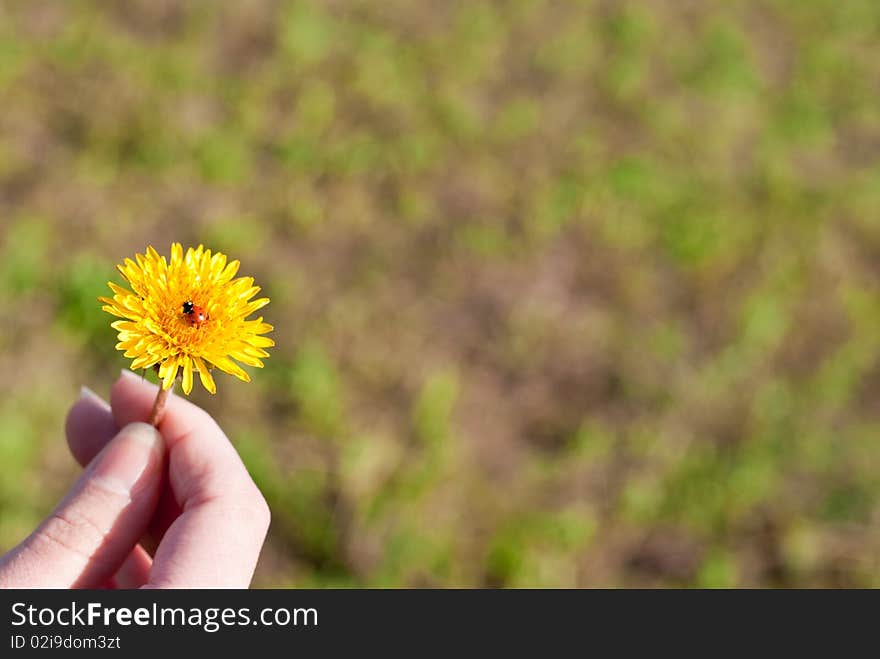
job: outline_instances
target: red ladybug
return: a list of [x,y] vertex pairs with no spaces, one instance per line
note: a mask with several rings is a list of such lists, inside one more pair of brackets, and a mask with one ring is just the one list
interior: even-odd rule
[[187,301],[183,303],[182,311],[184,315],[187,316],[188,321],[192,327],[200,327],[206,323],[209,318],[207,313],[204,308],[195,304],[191,301]]

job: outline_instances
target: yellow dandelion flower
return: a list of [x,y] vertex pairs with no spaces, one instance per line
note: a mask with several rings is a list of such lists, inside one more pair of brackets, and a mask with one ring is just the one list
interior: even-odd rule
[[157,366],[163,390],[169,390],[180,371],[183,391],[188,395],[193,388],[193,373],[197,372],[204,387],[214,395],[216,387],[211,371],[214,367],[247,382],[250,377],[233,359],[250,366],[263,367],[261,359],[269,356],[265,349],[274,345],[274,341],[262,335],[274,329],[260,317],[247,321],[248,316],[270,303],[268,298],[251,299],[261,290],[250,276],[233,279],[240,265],[238,260],[227,262],[227,256],[201,247],[184,252],[180,243],[172,243],[170,261],[158,254],[152,246],[133,260],[128,258],[117,268],[133,290],[108,282],[114,297],[100,297],[103,310],[122,319],[110,324],[118,333],[117,349],[125,351],[125,357],[132,359],[131,368],[135,370]]

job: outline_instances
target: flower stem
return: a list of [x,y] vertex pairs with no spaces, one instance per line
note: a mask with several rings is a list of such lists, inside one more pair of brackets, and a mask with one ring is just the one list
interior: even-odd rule
[[161,383],[151,411],[148,423],[157,428],[162,419],[165,410],[165,406],[170,390],[162,388]]

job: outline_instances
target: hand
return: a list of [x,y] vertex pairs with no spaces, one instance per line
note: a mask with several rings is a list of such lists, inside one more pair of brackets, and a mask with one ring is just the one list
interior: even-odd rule
[[[13,588],[140,588],[246,588],[250,583],[269,523],[269,509],[238,455],[218,425],[206,412],[178,396],[170,396],[159,430],[139,421],[148,417],[157,389],[133,373],[124,372],[112,389],[110,406],[87,389],[69,412],[66,426],[69,448],[86,471],[51,515],[24,541],[0,559],[0,587]],[[142,538],[159,541],[153,558],[139,543]]]

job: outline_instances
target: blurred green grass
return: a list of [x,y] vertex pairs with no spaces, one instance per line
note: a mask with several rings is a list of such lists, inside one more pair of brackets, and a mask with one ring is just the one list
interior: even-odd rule
[[47,512],[76,475],[62,438],[63,416],[83,382],[105,395],[124,361],[97,301],[120,260],[152,244],[165,253],[171,240],[207,245],[238,257],[274,301],[265,311],[279,345],[250,385],[223,379],[217,395],[193,394],[226,428],[273,508],[273,527],[255,579],[259,586],[876,586],[880,581],[880,450],[880,367],[880,105],[880,7],[872,0],[754,0],[695,3],[525,0],[433,3],[353,1],[215,3],[162,1],[34,3],[0,1],[0,364],[7,375],[0,387],[0,549],[15,545]]

